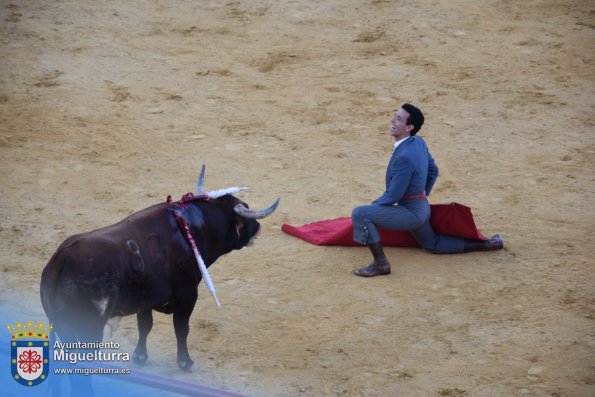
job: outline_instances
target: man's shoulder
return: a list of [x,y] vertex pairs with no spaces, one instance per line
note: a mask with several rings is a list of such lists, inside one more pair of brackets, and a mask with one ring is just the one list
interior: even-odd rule
[[425,140],[420,136],[419,135],[415,135],[410,137],[411,139],[407,141],[410,141],[412,143],[421,143],[425,144]]
[[419,162],[423,157],[429,151],[423,139],[416,135],[411,137],[401,144],[397,149],[393,155],[398,162],[402,164],[406,162],[415,163]]
[[401,152],[406,152],[408,148],[409,149],[413,149],[421,146],[426,148],[426,144],[424,140],[420,137],[416,135],[414,135],[405,140],[399,147],[399,148],[406,149]]

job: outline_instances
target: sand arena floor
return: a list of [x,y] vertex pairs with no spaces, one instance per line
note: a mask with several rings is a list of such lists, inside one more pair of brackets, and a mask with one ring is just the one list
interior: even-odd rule
[[[177,368],[171,317],[159,314],[149,339],[150,361],[143,370],[256,396],[595,396],[594,179],[595,6],[592,1],[339,0],[223,1],[12,1],[0,1],[0,306],[18,308],[26,315],[44,318],[38,296],[40,272],[51,255],[66,236],[115,223],[132,212],[193,189],[200,164],[207,164],[207,189],[248,184],[252,189],[241,196],[253,207],[264,207],[280,196],[283,204],[275,215],[263,221],[263,232],[254,247],[226,255],[210,269],[223,306],[218,312],[203,285],[191,322],[190,351],[201,370],[187,375]],[[479,227],[487,234],[501,233],[507,246],[502,252],[435,257],[418,249],[387,249],[396,271],[389,277],[367,280],[354,277],[351,271],[369,261],[366,248],[315,247],[280,232],[280,226],[350,215],[352,208],[380,196],[392,143],[386,133],[392,113],[405,100],[420,105],[428,118],[422,132],[442,172],[430,201],[437,203],[459,202],[472,207]],[[137,339],[135,318],[129,316],[112,338],[131,351]]]

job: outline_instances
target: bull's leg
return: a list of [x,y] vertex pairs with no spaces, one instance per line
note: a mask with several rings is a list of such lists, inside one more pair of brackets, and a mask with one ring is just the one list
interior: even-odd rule
[[175,332],[177,340],[177,363],[184,371],[191,371],[194,365],[194,361],[190,357],[187,346],[187,337],[189,333],[189,320],[191,312],[173,312],[173,320]]
[[133,354],[133,358],[134,362],[140,365],[143,365],[147,362],[148,358],[147,346],[146,345],[148,335],[152,328],[153,322],[152,309],[148,309],[138,313],[137,316],[137,321],[139,333],[139,339],[136,347]]
[[183,294],[176,296],[175,308],[173,312],[173,323],[177,341],[177,363],[184,371],[191,371],[194,365],[194,361],[190,357],[187,346],[187,339],[189,332],[189,319],[197,299],[198,295],[196,288],[194,287],[190,291],[181,289],[178,291],[184,291]]

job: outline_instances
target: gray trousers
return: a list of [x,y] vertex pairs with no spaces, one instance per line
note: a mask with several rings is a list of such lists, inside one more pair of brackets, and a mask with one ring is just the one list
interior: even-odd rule
[[354,241],[366,245],[380,242],[380,236],[376,226],[386,229],[393,230],[408,231],[419,244],[429,252],[439,254],[460,253],[464,251],[464,238],[436,234],[430,224],[430,208],[427,198],[419,199],[401,200],[398,205],[387,206],[383,205],[365,205],[356,207],[352,212],[353,234]]

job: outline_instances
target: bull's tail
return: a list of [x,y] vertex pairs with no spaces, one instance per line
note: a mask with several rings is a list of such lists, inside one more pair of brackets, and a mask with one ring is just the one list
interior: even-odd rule
[[59,293],[58,288],[59,281],[64,267],[64,261],[56,260],[57,252],[50,260],[42,272],[40,286],[40,296],[43,308],[47,316],[49,321],[54,327],[53,331],[58,335],[61,340],[76,340],[73,330],[69,329],[59,318],[60,308],[58,308],[57,298]]
[[50,322],[55,322],[55,317],[54,313],[55,307],[54,300],[56,288],[62,267],[59,262],[52,261],[53,257],[43,270],[41,277],[40,290],[40,296],[43,308]]
[[[63,342],[77,342],[78,338],[75,331],[59,318],[60,309],[57,302],[59,291],[58,285],[65,265],[63,260],[57,260],[58,251],[50,260],[42,272],[40,286],[40,296],[42,305],[50,323],[54,325],[52,332],[54,341],[56,336]],[[78,375],[68,375],[71,391],[71,395],[94,395],[89,377],[82,377]],[[62,395],[63,388],[62,377],[54,379],[50,384],[50,391],[51,395]]]
[[[104,291],[103,280],[89,275],[90,270],[84,267],[83,261],[71,250],[59,248],[44,269],[41,276],[40,291],[40,296],[44,310],[56,333],[62,341],[93,341],[97,342],[103,340],[103,330],[108,317],[109,308],[107,304],[116,300],[108,295],[108,291]],[[91,281],[81,281],[77,275],[83,273],[90,276]]]

